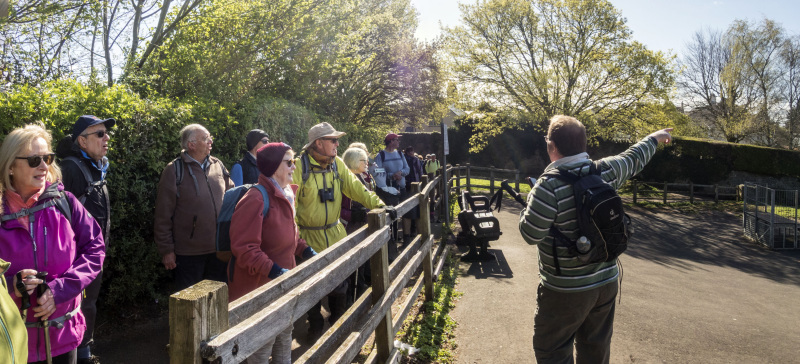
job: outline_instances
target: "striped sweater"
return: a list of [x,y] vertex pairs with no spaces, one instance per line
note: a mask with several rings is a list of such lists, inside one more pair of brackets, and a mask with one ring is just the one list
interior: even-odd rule
[[[580,236],[572,186],[554,177],[540,177],[537,181],[528,197],[527,208],[522,211],[519,226],[523,237],[529,244],[538,245],[540,277],[543,285],[554,290],[564,292],[575,292],[593,289],[618,280],[619,272],[616,262],[606,262],[590,264],[583,264],[564,247],[557,247],[557,253],[562,275],[557,277],[552,252],[554,239],[549,233],[550,226],[554,226],[571,239],[576,239]],[[657,140],[651,136],[632,146],[621,154],[600,160],[601,177],[616,189],[620,188],[627,180],[641,171],[656,151]],[[582,176],[588,174],[591,161],[585,152],[577,155],[563,158],[550,164],[544,172],[556,168]]]

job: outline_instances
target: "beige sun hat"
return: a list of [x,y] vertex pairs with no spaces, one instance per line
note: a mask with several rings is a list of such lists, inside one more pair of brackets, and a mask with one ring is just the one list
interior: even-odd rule
[[313,126],[308,133],[308,143],[304,145],[302,149],[306,149],[316,140],[320,138],[327,137],[332,137],[339,138],[347,133],[336,131],[332,125],[326,122],[322,122]]

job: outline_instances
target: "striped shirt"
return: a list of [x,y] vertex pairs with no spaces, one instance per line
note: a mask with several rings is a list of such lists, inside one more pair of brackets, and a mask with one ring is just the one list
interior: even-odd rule
[[[593,289],[618,280],[619,272],[616,262],[605,262],[590,264],[583,264],[564,247],[556,247],[558,259],[562,275],[557,276],[552,252],[554,241],[548,230],[553,225],[571,239],[575,240],[580,236],[572,186],[554,177],[539,177],[528,197],[528,206],[521,213],[519,226],[522,236],[530,244],[539,246],[539,273],[543,285],[554,290],[564,292],[575,292]],[[629,179],[641,171],[656,151],[657,142],[656,138],[648,137],[632,146],[621,154],[600,160],[601,178],[618,190]],[[588,174],[591,161],[586,153],[563,158],[550,164],[544,172],[557,168],[583,177]]]

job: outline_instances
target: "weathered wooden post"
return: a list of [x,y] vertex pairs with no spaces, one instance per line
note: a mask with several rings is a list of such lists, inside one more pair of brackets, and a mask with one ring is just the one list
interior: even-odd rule
[[[422,246],[430,237],[431,233],[430,210],[430,194],[419,194],[418,196],[419,200],[420,218],[418,225],[418,229],[422,239]],[[426,301],[432,301],[434,297],[433,292],[433,275],[432,256],[431,249],[429,249],[424,252],[423,264],[423,270],[425,289],[425,297]],[[424,176],[422,181],[425,181]]]
[[663,203],[666,204],[667,202],[667,183],[665,180],[663,190]]
[[[421,191],[422,190],[422,186],[420,182],[413,182],[410,187],[410,191],[411,195],[417,197]],[[418,231],[419,229],[420,224],[423,219],[421,215],[421,208],[422,207],[418,206],[419,210],[419,215],[415,221],[416,226]],[[426,219],[430,217],[426,216]],[[419,230],[417,233],[419,234]],[[413,235],[412,238],[413,240]]]
[[518,168],[516,171],[515,169],[515,187],[516,191],[520,191],[519,185],[520,177],[520,173]]
[[638,185],[636,180],[633,180],[633,203],[636,204],[637,202],[637,197]]
[[494,196],[494,192],[495,174],[495,168],[494,166],[490,166],[490,195]]
[[461,171],[462,167],[461,166],[457,164],[455,167],[455,179],[454,184],[457,195],[461,189],[461,181],[460,183],[461,175]]
[[718,186],[716,183],[714,186],[714,193],[715,197],[714,198],[714,202],[717,203],[719,202],[719,191]]
[[[388,251],[388,244],[383,244],[380,250],[373,255],[370,259],[372,294],[372,303],[376,304],[380,302],[382,297],[386,292],[390,285]],[[379,324],[375,332],[375,342],[377,349],[377,354],[380,362],[386,362],[392,349],[394,337],[392,323],[391,310],[389,310]],[[367,215],[368,232],[372,233],[383,228],[386,224],[386,216],[384,210],[380,209],[373,209]]]
[[229,328],[228,303],[228,286],[223,282],[205,280],[170,296],[169,303],[169,324],[170,330],[169,349],[170,363],[174,364],[193,363],[199,364],[203,362],[200,353],[202,343],[223,332]]
[[471,176],[471,172],[470,163],[466,163],[466,183],[467,191],[471,193],[472,191]]
[[690,203],[693,204],[694,202],[693,187],[693,183],[694,182],[690,181]]

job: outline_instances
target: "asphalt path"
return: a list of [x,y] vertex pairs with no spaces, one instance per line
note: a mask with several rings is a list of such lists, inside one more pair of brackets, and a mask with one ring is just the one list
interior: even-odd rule
[[[617,304],[611,359],[611,363],[800,363],[800,251],[770,251],[747,241],[742,234],[741,217],[723,212],[684,213],[670,208],[648,209],[633,207],[627,210],[634,220],[635,233],[627,251],[621,258],[623,275],[620,300]],[[452,314],[458,325],[456,333],[456,363],[535,363],[532,346],[533,318],[536,308],[536,290],[539,282],[537,248],[524,242],[518,230],[519,205],[508,199],[501,212],[497,213],[503,235],[489,246],[498,259],[490,262],[461,263],[457,290],[464,292]]]

